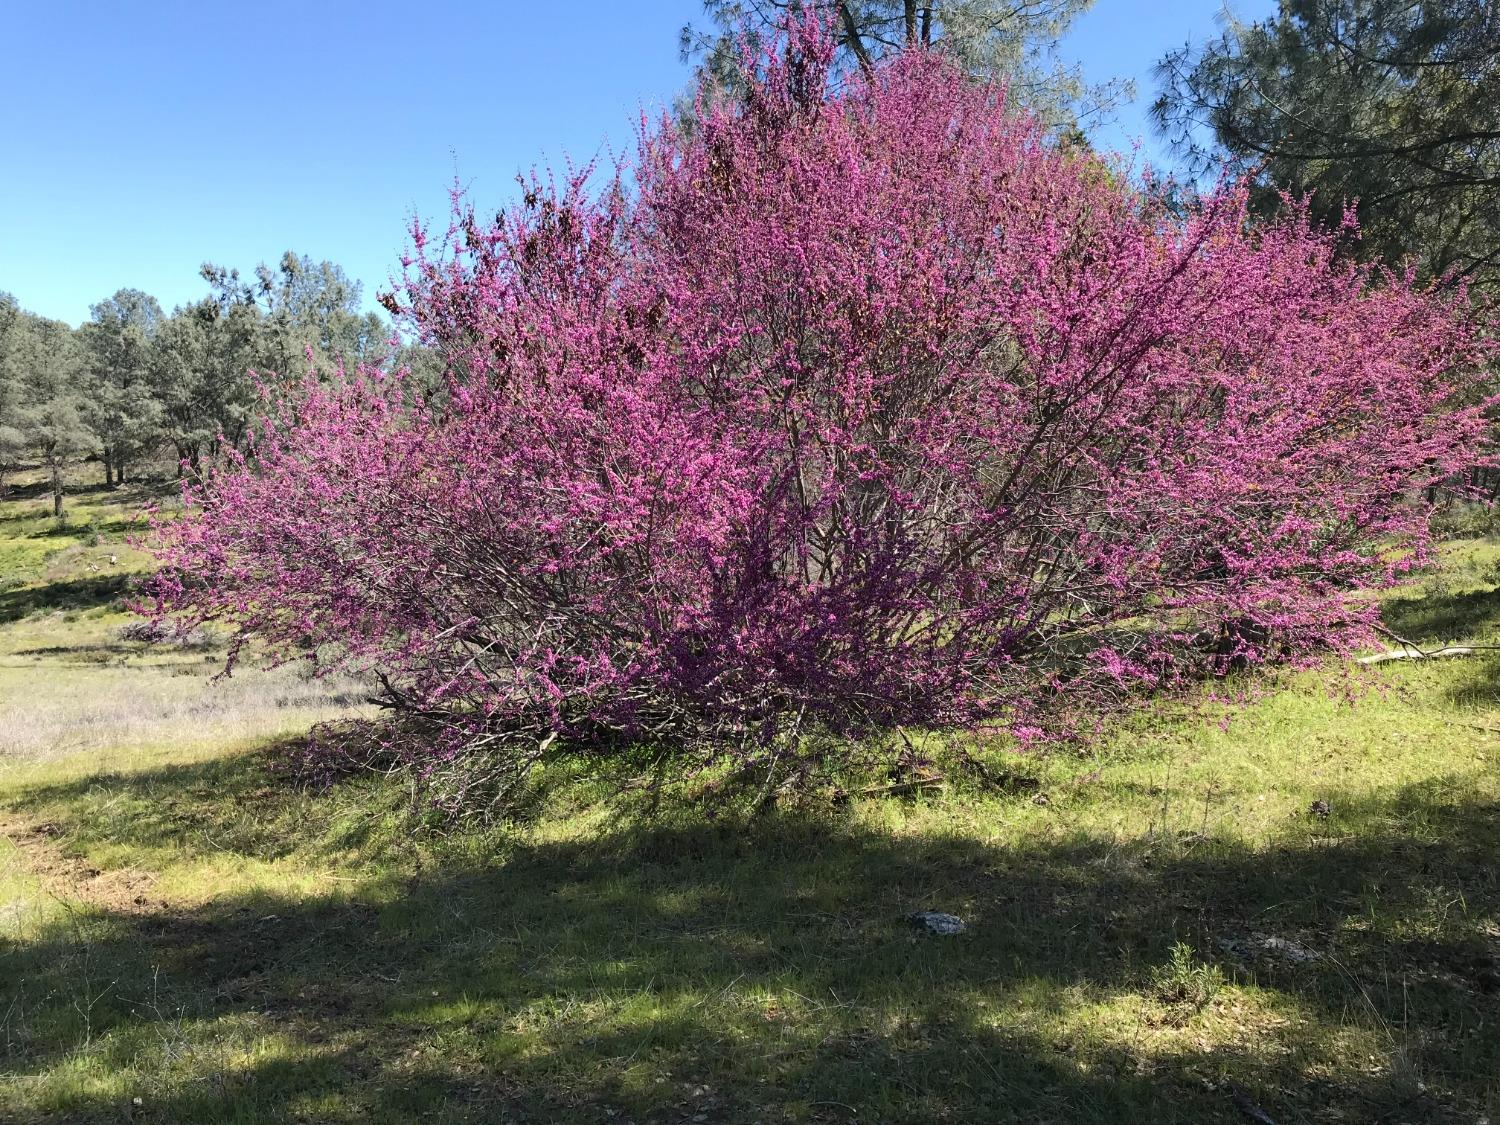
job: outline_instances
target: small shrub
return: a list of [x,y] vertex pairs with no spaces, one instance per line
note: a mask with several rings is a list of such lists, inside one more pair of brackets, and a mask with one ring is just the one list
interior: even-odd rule
[[1162,1004],[1195,1012],[1201,1010],[1212,1001],[1227,981],[1218,966],[1197,961],[1191,946],[1178,942],[1172,947],[1168,963],[1156,968],[1151,975],[1151,993]]

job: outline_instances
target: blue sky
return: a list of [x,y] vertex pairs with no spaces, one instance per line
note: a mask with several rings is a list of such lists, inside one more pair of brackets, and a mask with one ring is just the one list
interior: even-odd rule
[[[156,0],[128,3],[14,0],[0,35],[0,102],[9,112],[0,154],[0,286],[33,311],[77,324],[92,303],[127,285],[151,291],[169,309],[204,293],[197,269],[205,259],[247,271],[289,249],[337,262],[364,284],[367,305],[395,267],[410,214],[443,217],[455,175],[486,208],[507,202],[517,170],[629,148],[638,112],[666,105],[689,77],[677,54],[677,31],[701,13],[701,0],[581,0],[553,6],[475,0],[429,4],[265,0],[252,6]],[[1098,0],[1062,45],[1062,57],[1080,62],[1091,81],[1134,77],[1141,96],[1096,136],[1101,145],[1117,149],[1145,136],[1147,155],[1162,158],[1145,118],[1153,64],[1168,48],[1215,33],[1220,0]],[[1232,0],[1240,18],[1260,18],[1274,8],[1273,0]]]

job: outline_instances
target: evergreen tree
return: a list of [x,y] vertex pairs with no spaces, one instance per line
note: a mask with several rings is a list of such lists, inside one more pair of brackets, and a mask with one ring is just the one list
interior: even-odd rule
[[1226,154],[1242,168],[1259,172],[1262,210],[1280,209],[1282,191],[1312,195],[1313,210],[1328,226],[1339,227],[1346,204],[1356,201],[1363,251],[1393,264],[1413,259],[1427,276],[1454,276],[1487,287],[1500,282],[1500,7],[1484,0],[1283,0],[1277,17],[1250,25],[1235,25],[1199,51],[1184,48],[1167,56],[1157,68],[1163,86],[1153,109],[1158,125],[1198,167],[1211,166]]
[[62,516],[66,468],[99,448],[98,439],[86,422],[81,389],[84,366],[83,348],[76,332],[63,322],[38,317],[21,310],[13,301],[0,301],[0,405],[6,413],[0,421],[0,449],[10,461],[32,457],[49,471],[54,515]]
[[708,27],[685,26],[679,36],[683,61],[698,61],[700,74],[712,89],[737,97],[745,88],[743,47],[764,44],[787,19],[808,11],[819,12],[829,21],[838,45],[837,67],[845,71],[869,70],[883,58],[912,45],[940,48],[972,76],[1003,81],[1011,93],[1056,129],[1072,130],[1107,111],[1130,89],[1126,82],[1086,85],[1079,66],[1063,64],[1055,48],[1076,17],[1093,6],[1092,0],[759,0],[703,0]]
[[206,459],[213,461],[224,446],[238,447],[246,433],[258,398],[251,371],[264,368],[265,329],[258,308],[246,302],[226,303],[211,297],[179,309],[163,323],[155,341],[149,375],[160,410],[163,430],[179,461],[195,469]]
[[137,289],[123,289],[91,308],[91,320],[79,330],[85,348],[86,378],[82,393],[82,414],[99,440],[106,485],[124,482],[128,466],[160,441],[162,410],[149,375],[154,343],[164,317],[157,299]]

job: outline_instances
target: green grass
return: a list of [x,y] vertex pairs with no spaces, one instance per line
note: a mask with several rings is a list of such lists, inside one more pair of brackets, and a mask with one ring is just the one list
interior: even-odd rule
[[[274,692],[243,697],[238,738],[207,737],[168,699],[161,723],[57,752],[33,746],[1,768],[0,943],[0,1120],[205,1122],[790,1121],[1244,1122],[1251,1104],[1278,1122],[1470,1122],[1500,1112],[1500,659],[1484,657],[1289,674],[1240,711],[1204,706],[1142,716],[1090,753],[1012,758],[1006,768],[1038,779],[1039,789],[1001,795],[957,779],[941,794],[785,810],[753,818],[673,804],[648,818],[599,777],[558,787],[529,823],[444,838],[413,830],[401,784],[370,775],[312,795],[267,770],[271,732],[248,724],[256,699],[275,712]],[[68,622],[37,597],[0,629],[0,710],[24,714],[37,676],[84,697],[103,674],[140,689],[183,681],[206,693],[201,654],[109,650],[113,610],[83,608]],[[1500,546],[1478,540],[1452,545],[1445,568],[1387,605],[1392,627],[1415,640],[1500,640]],[[923,908],[960,914],[969,928],[956,938],[922,936],[904,918]],[[283,733],[312,721],[308,701]]]
[[[145,504],[155,500],[172,501],[162,488],[106,489],[95,484],[70,487],[62,519],[52,517],[52,499],[43,473],[31,472],[10,476],[0,500],[0,595],[30,587],[36,596],[50,599],[49,607],[60,608],[95,605],[116,595],[119,575],[142,571],[148,559],[126,541],[147,530]],[[20,596],[0,598],[0,621],[11,621],[25,615],[29,603]]]

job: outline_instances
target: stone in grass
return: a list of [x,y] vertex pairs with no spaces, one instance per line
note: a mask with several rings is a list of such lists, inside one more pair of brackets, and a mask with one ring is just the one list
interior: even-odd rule
[[966,930],[966,923],[956,915],[935,911],[919,911],[907,916],[908,920],[919,929],[930,934],[947,936],[961,933]]
[[1253,932],[1242,938],[1224,936],[1216,939],[1216,944],[1248,965],[1259,953],[1297,964],[1319,961],[1322,955],[1298,942],[1277,936]]

